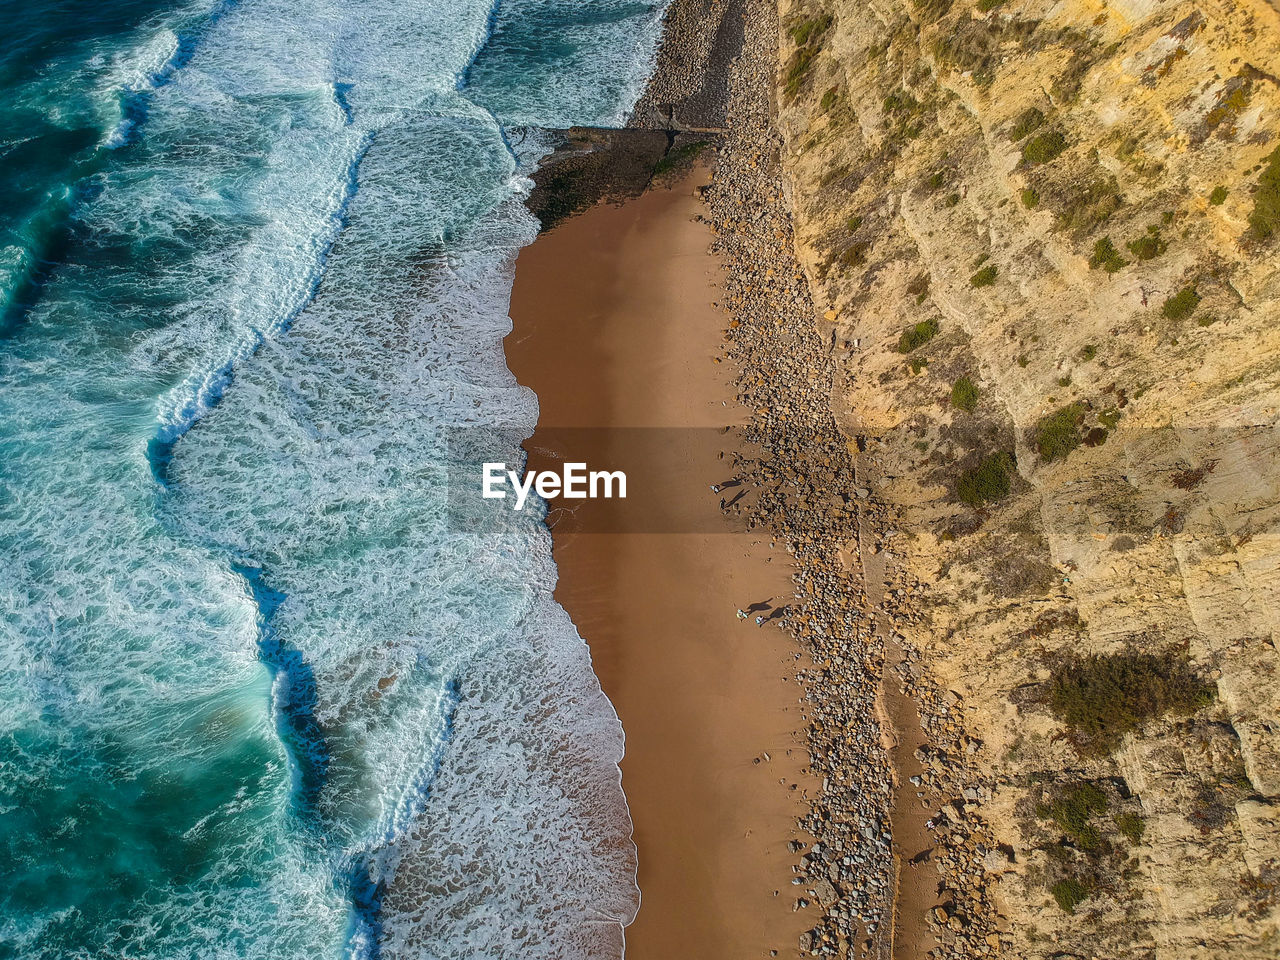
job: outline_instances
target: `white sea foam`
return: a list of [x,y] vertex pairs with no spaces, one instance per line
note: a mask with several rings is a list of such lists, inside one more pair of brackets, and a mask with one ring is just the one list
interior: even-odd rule
[[127,143],[139,118],[130,114],[133,98],[151,91],[176,68],[181,47],[178,35],[169,27],[160,27],[139,49],[118,57],[105,85],[104,98],[113,102],[120,115],[101,144],[109,150]]
[[[148,897],[5,913],[0,935],[27,956],[319,957],[346,943],[350,953],[464,958],[614,956],[637,903],[629,819],[618,779],[623,732],[591,669],[587,648],[551,595],[555,579],[546,530],[517,515],[484,534],[455,530],[448,515],[446,427],[465,425],[534,426],[538,402],[504,367],[512,258],[537,228],[519,201],[529,185],[498,123],[535,115],[562,125],[615,120],[637,85],[652,39],[628,39],[620,54],[597,42],[624,29],[612,21],[557,68],[583,86],[553,84],[529,112],[505,115],[498,100],[475,104],[456,81],[488,39],[488,5],[380,0],[355,11],[327,0],[246,0],[202,24],[197,45],[183,45],[181,31],[155,33],[115,86],[148,95],[145,121],[95,180],[96,198],[77,214],[88,245],[53,279],[0,369],[0,547],[1,728],[35,747],[0,756],[1,800],[42,795],[50,811],[88,788],[103,811],[104,834],[133,850],[130,794],[111,785],[139,780],[151,793],[150,831],[194,844],[196,868],[139,853],[136,874],[155,878]],[[315,797],[299,798],[306,772],[288,744],[291,724],[313,724],[325,741]],[[316,682],[314,702],[299,703],[280,671],[274,696],[260,650],[275,642]],[[353,880],[363,870],[388,888],[379,914],[361,903]],[[168,489],[158,489],[146,459],[149,439],[163,442]],[[601,51],[621,81],[602,99],[590,61]],[[655,27],[653,10],[640,9],[632,34]],[[526,164],[540,155],[536,135],[517,148]],[[33,860],[28,884],[45,882]]]

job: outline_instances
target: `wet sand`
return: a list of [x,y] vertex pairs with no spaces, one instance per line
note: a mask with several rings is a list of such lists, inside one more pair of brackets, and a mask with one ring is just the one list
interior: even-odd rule
[[[793,732],[802,728],[793,641],[775,626],[737,618],[735,611],[755,603],[786,604],[792,591],[787,553],[771,549],[767,533],[704,532],[731,528],[711,487],[732,474],[726,436],[723,461],[709,444],[694,444],[681,476],[666,476],[661,494],[698,518],[695,533],[553,533],[560,578],[556,593],[590,646],[595,668],[627,734],[622,780],[633,818],[639,857],[640,912],[626,932],[627,960],[710,960],[797,955],[798,936],[812,924],[812,912],[792,910],[801,888],[791,885],[796,816],[805,812],[804,794],[816,786],[800,774],[806,754]],[[513,332],[506,341],[507,360],[517,379],[537,392],[541,408],[539,432],[556,427],[720,427],[746,419],[733,402],[732,369],[715,361],[723,342],[726,318],[715,305],[719,265],[707,252],[710,230],[693,219],[702,209],[691,190],[707,176],[701,171],[670,189],[656,189],[620,207],[599,206],[543,235],[519,256],[512,300]]]

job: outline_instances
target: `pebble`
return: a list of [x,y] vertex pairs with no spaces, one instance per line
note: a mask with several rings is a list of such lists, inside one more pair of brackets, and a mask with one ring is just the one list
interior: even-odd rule
[[[894,915],[895,868],[891,822],[894,777],[876,707],[886,667],[885,637],[891,635],[902,654],[896,677],[920,706],[929,745],[915,753],[925,770],[909,782],[930,792],[941,811],[933,827],[949,901],[928,916],[950,957],[988,955],[997,914],[985,886],[990,867],[963,844],[997,845],[964,804],[979,797],[961,745],[962,729],[945,712],[958,702],[932,684],[908,635],[913,614],[907,605],[918,584],[895,583],[876,610],[860,568],[846,569],[843,554],[851,542],[867,555],[898,533],[889,506],[875,501],[830,410],[836,372],[803,269],[795,259],[791,217],[780,163],[781,141],[771,119],[778,58],[776,7],[762,0],[746,0],[743,50],[730,67],[724,113],[728,130],[719,143],[712,182],[699,192],[713,236],[712,249],[727,266],[720,305],[729,315],[723,356],[738,370],[737,399],[755,413],[742,438],[765,453],[757,459],[732,454],[750,495],[734,506],[750,529],[761,529],[794,558],[795,600],[779,619],[808,657],[798,658],[810,775],[822,784],[796,828],[814,841],[791,881],[817,901],[822,914],[799,941],[800,952],[814,956],[855,956],[859,939],[876,936]],[[711,40],[669,29],[663,43],[677,48],[659,64],[699,62]],[[678,78],[655,76],[647,96],[671,97]],[[807,896],[793,901],[796,912],[812,905]],[[788,849],[797,856],[807,845],[794,839]]]

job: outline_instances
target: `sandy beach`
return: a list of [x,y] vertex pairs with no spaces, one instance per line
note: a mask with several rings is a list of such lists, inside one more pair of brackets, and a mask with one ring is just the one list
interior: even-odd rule
[[[704,532],[730,527],[710,486],[727,479],[729,455],[695,443],[683,476],[664,475],[662,494],[699,519],[694,533],[555,533],[555,554],[560,576],[556,594],[589,644],[596,672],[622,720],[627,740],[622,780],[635,825],[642,902],[638,918],[625,934],[629,960],[795,956],[798,937],[812,922],[794,908],[791,842],[813,784],[799,774],[807,755],[793,732],[801,726],[794,644],[785,632],[734,613],[758,602],[766,612],[786,603],[791,591],[789,557],[762,533]],[[541,407],[539,434],[558,427],[722,427],[745,419],[735,405],[730,364],[715,362],[724,341],[725,316],[715,306],[719,265],[706,250],[711,237],[692,189],[707,178],[699,171],[671,188],[654,190],[620,207],[600,205],[543,235],[519,256],[512,300],[513,333],[506,339],[507,362],[521,383],[536,391]]]

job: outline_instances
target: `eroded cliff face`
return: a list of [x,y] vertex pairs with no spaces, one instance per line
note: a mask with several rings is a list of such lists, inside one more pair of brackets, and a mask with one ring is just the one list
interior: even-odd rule
[[[926,731],[958,715],[968,734],[961,751],[921,747],[919,784],[903,783],[896,820],[928,805],[941,887],[937,901],[900,903],[899,932],[912,928],[911,912],[931,908],[924,947],[960,954],[1036,957],[1276,957],[1280,951],[1280,667],[1276,646],[1280,593],[1280,15],[1268,3],[1044,0],[806,0],[782,5],[778,101],[800,253],[841,378],[830,400],[838,421],[857,446],[859,481],[895,511],[893,528],[862,548],[864,562],[917,611],[897,623],[904,655],[894,674],[921,702]],[[974,936],[987,893],[994,892],[1005,936]]]

